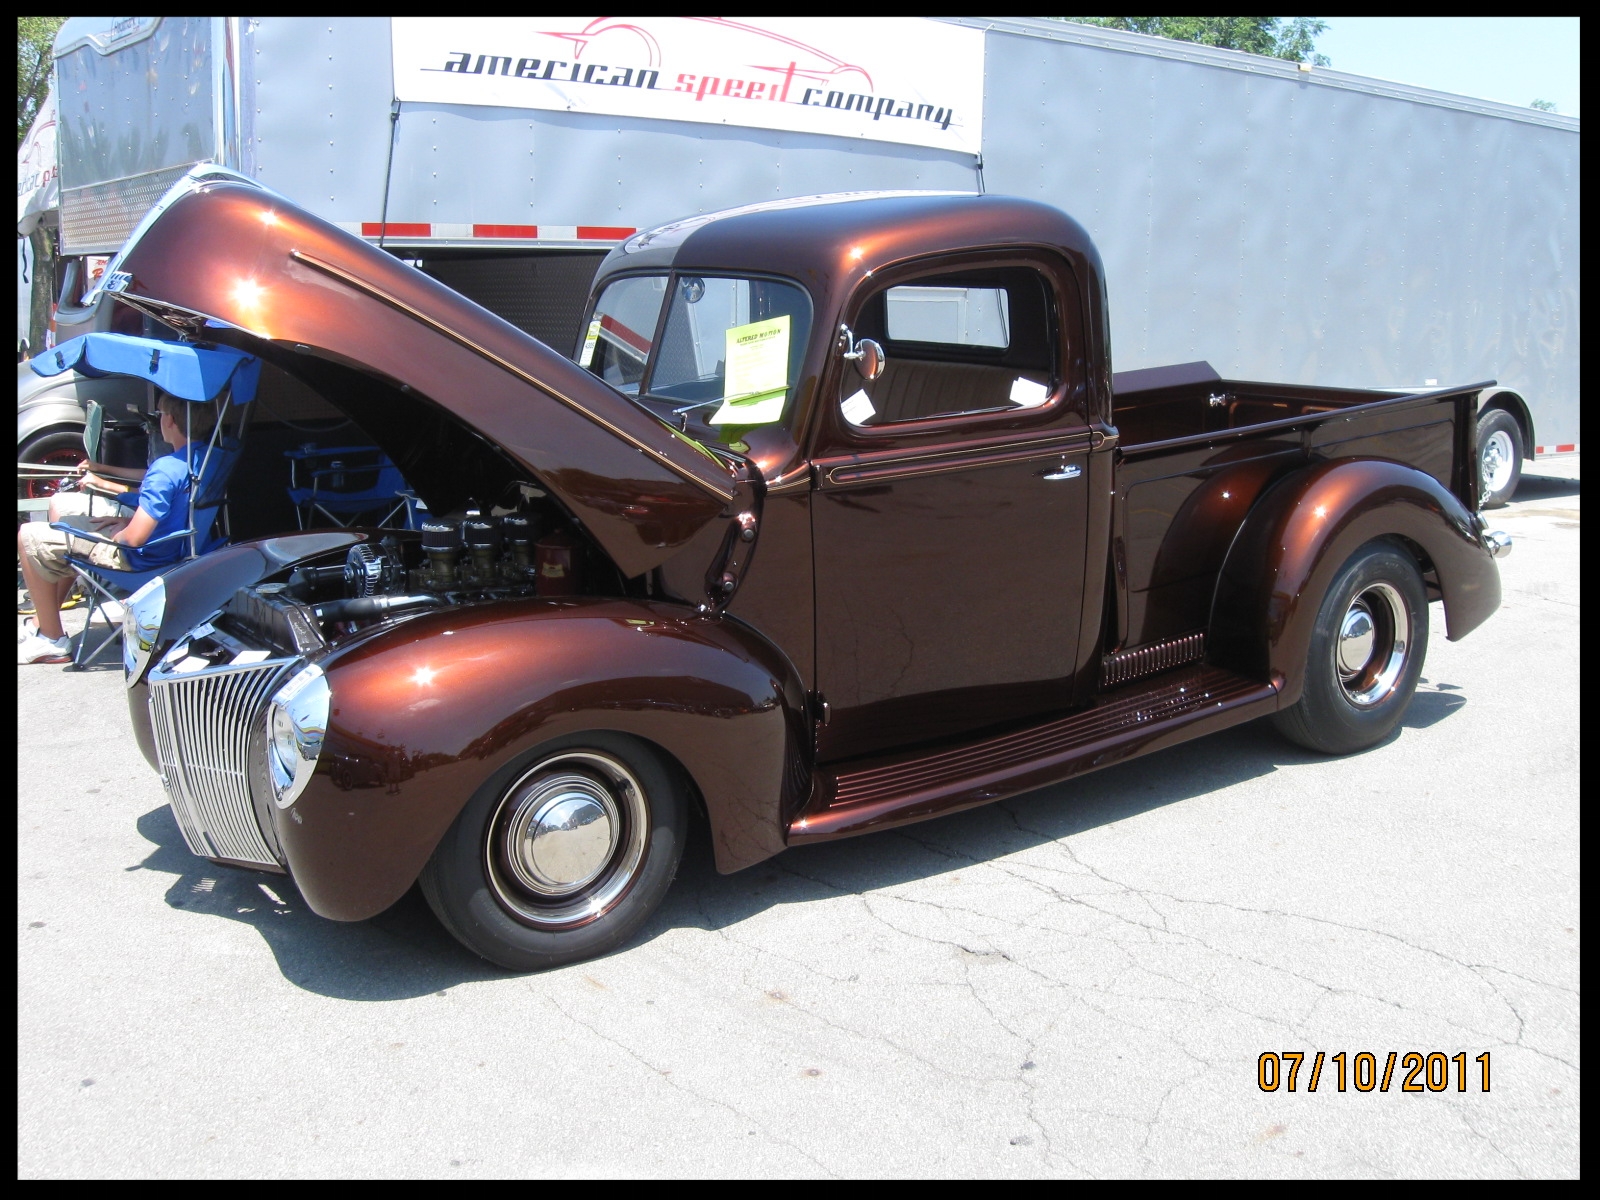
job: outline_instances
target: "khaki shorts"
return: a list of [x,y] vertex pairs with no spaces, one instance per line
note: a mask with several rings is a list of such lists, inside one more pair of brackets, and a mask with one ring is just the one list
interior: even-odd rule
[[[94,565],[116,570],[129,570],[129,563],[121,548],[73,537],[52,527],[48,522],[32,521],[21,527],[20,551],[50,580],[69,579],[74,572],[67,561],[68,553],[87,559]],[[119,509],[115,502],[83,493],[63,492],[52,498],[58,521],[89,532],[109,536],[127,524],[127,517],[112,514]]]

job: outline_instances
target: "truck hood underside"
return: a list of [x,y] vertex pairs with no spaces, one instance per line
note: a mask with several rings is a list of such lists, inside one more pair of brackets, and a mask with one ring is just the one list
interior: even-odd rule
[[305,381],[354,421],[390,456],[431,510],[450,513],[474,498],[488,504],[519,478],[543,485],[564,505],[627,576],[636,576],[670,559],[709,522],[731,518],[741,499],[737,467],[668,427],[553,350],[388,254],[258,188],[230,182],[212,184],[170,203],[114,264],[116,297],[191,336],[254,352]]

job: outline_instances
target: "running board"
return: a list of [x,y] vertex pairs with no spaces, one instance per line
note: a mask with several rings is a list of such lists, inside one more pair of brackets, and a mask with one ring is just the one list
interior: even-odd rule
[[787,840],[790,845],[822,841],[902,825],[1007,798],[1274,712],[1277,691],[1272,684],[1250,679],[1212,666],[1198,665],[1175,670],[1104,694],[1089,709],[967,745],[917,756],[897,755],[818,769],[812,800],[788,828]]

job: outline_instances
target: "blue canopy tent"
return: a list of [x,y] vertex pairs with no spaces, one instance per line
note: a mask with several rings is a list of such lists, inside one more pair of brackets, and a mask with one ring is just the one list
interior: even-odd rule
[[[180,562],[220,545],[226,538],[215,530],[229,479],[241,453],[244,425],[259,382],[261,364],[258,358],[228,347],[166,341],[108,333],[91,333],[71,340],[30,360],[34,372],[47,377],[72,369],[92,377],[115,375],[148,380],[158,389],[190,403],[211,402],[219,407],[210,438],[200,447],[191,439],[185,448],[189,474],[186,528],[148,542],[137,551],[142,564],[130,570],[115,570],[89,562],[85,557],[69,553],[69,560],[91,599],[91,609],[75,654],[75,665],[83,667],[104,649],[104,644],[88,655],[88,627],[109,602],[120,600]],[[53,527],[84,541],[110,543],[110,539],[62,523]],[[136,502],[136,493],[127,493],[127,502]]]

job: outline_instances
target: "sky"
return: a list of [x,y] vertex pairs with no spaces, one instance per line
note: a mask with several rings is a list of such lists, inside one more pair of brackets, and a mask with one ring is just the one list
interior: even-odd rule
[[1523,106],[1538,98],[1553,101],[1559,114],[1579,117],[1579,19],[1575,17],[1395,17],[1322,17],[1329,27],[1316,40],[1317,51],[1331,58],[1331,69]]

